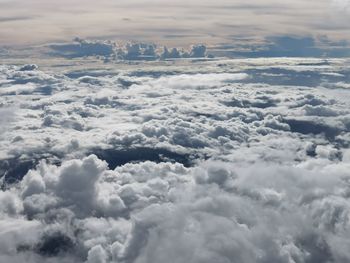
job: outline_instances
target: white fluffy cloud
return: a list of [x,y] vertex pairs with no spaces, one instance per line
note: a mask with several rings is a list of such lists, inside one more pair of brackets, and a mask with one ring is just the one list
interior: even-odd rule
[[[261,163],[254,164],[244,163],[203,162],[196,167],[187,169],[178,164],[145,162],[138,164],[128,164],[113,171],[107,170],[106,165],[93,155],[81,160],[66,161],[61,167],[52,166],[47,167],[43,164],[24,178],[20,187],[7,189],[3,194],[11,194],[24,209],[12,212],[25,218],[30,215],[31,221],[23,219],[16,221],[16,228],[10,226],[10,219],[3,218],[0,242],[8,242],[2,249],[3,256],[17,258],[23,253],[31,253],[45,263],[49,258],[69,257],[76,258],[77,262],[135,262],[163,262],[167,259],[173,262],[225,262],[236,259],[242,262],[299,262],[342,262],[349,258],[348,245],[350,210],[347,200],[347,186],[349,163],[344,162],[332,163],[320,160],[316,164],[309,161],[291,166]],[[33,188],[33,173],[37,173],[46,187]],[[19,229],[33,232],[29,235],[18,236]],[[27,207],[29,203],[42,208],[37,210]],[[9,211],[2,210],[3,215],[14,217]],[[48,245],[56,237],[55,247]],[[49,204],[42,205],[50,199],[56,199]],[[74,246],[68,249],[66,242]],[[28,188],[37,189],[29,193]],[[57,240],[57,233],[62,237]]]
[[0,195],[0,262],[137,262],[303,262],[349,262],[350,215],[349,196],[350,91],[339,84],[348,82],[346,63],[342,60],[328,60],[326,66],[321,59],[287,59],[247,59],[242,60],[155,62],[128,64],[119,63],[117,69],[106,66],[87,68],[74,64],[63,72],[55,67],[43,70],[32,65],[21,67],[4,65],[0,68],[0,116],[2,127],[0,141],[0,172],[2,177]]

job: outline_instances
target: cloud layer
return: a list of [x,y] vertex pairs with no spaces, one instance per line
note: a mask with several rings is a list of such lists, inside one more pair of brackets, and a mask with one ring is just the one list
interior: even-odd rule
[[[20,66],[4,65],[0,67],[0,168],[1,183],[0,198],[0,262],[86,262],[90,263],[119,262],[127,263],[194,262],[346,262],[350,260],[349,248],[350,214],[349,198],[350,138],[350,98],[348,61],[344,59],[280,59],[191,60],[120,63],[113,67],[108,64],[100,66],[79,63],[43,69],[32,64]],[[130,54],[139,54],[130,46]],[[203,48],[192,52],[201,55]],[[100,52],[100,45],[92,50]]]

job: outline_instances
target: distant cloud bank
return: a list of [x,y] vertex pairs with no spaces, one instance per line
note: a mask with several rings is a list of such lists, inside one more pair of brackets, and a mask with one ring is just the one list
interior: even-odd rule
[[95,40],[88,40],[75,38],[73,42],[48,45],[49,50],[48,54],[52,56],[56,56],[68,58],[95,57],[99,57],[106,61],[128,60],[129,61],[144,61],[167,60],[187,58],[198,59],[206,58],[223,57],[233,58],[240,57],[340,57],[350,57],[350,46],[348,41],[332,41],[323,35],[317,38],[307,36],[303,37],[286,35],[284,36],[274,36],[268,37],[259,42],[258,40],[233,41],[230,43],[207,47],[205,44],[201,44],[193,45],[187,50],[183,48],[176,47],[158,46],[155,44],[131,42],[121,45],[111,41]]
[[165,47],[159,47],[155,44],[139,43],[127,43],[124,45],[118,45],[117,43],[110,41],[92,41],[79,38],[75,38],[72,43],[52,44],[48,46],[51,50],[50,55],[66,57],[67,58],[73,58],[95,56],[99,56],[106,60],[139,60],[148,61],[161,60],[185,58],[204,58],[208,57],[207,52],[207,48],[205,45],[201,44],[191,46],[190,50],[179,49],[175,47],[171,48]]
[[332,41],[325,36],[321,36],[317,38],[306,36],[302,37],[285,35],[286,36],[273,36],[265,38],[261,43],[253,40],[248,40],[241,42],[233,42],[232,44],[220,45],[211,50],[211,54],[218,56],[237,57],[350,57],[350,47],[349,42],[345,40],[339,41]]

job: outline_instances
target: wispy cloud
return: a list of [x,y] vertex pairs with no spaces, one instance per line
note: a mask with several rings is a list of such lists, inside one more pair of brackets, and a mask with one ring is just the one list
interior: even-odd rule
[[0,17],[0,23],[5,22],[9,22],[20,21],[33,19],[33,17],[27,16],[12,16],[10,17]]

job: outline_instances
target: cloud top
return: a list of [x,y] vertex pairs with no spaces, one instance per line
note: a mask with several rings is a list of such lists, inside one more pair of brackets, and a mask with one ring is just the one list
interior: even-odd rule
[[[346,262],[350,260],[349,248],[350,214],[349,196],[350,142],[350,94],[348,61],[343,59],[295,58],[264,58],[260,59],[186,59],[166,61],[120,61],[114,64],[90,63],[94,60],[61,60],[50,68],[33,65],[0,65],[0,119],[2,128],[0,138],[0,262],[56,263],[61,262],[135,263],[160,262],[290,262]],[[136,56],[154,54],[154,49],[146,45],[130,45],[125,51]],[[187,54],[201,56],[205,48],[199,46]],[[91,45],[82,41],[75,45]],[[116,49],[112,43],[103,43]]]

